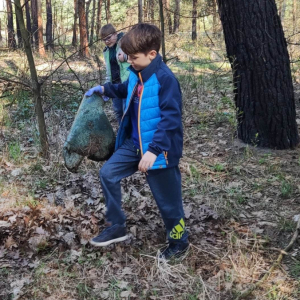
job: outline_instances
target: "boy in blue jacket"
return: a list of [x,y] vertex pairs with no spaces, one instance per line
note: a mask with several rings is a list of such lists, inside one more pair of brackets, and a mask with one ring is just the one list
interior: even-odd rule
[[163,219],[167,232],[169,246],[163,251],[161,256],[167,260],[173,257],[180,257],[187,252],[189,246],[187,232],[185,226],[181,187],[181,176],[178,164],[182,155],[183,141],[183,133],[181,117],[182,113],[182,97],[179,83],[171,71],[162,60],[158,52],[161,44],[161,32],[156,26],[142,23],[133,27],[121,40],[121,48],[128,56],[130,74],[128,80],[120,84],[107,83],[103,86],[97,86],[89,90],[85,95],[89,96],[95,92],[113,98],[126,98],[126,105],[116,140],[115,152],[100,170],[100,179],[107,206],[106,216],[109,226],[90,242],[94,246],[105,246],[115,242],[127,240],[125,221],[125,216],[121,208],[121,179],[131,175],[138,170],[144,172]]

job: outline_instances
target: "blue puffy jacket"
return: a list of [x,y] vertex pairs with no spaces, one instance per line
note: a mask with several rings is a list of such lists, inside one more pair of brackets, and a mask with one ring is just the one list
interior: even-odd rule
[[114,98],[126,98],[126,105],[116,140],[116,150],[121,146],[126,137],[130,136],[131,132],[131,126],[129,108],[139,79],[143,86],[139,103],[138,126],[141,154],[143,155],[147,150],[158,156],[152,168],[153,169],[177,166],[182,155],[183,141],[183,135],[181,115],[182,115],[182,97],[180,87],[178,81],[172,72],[162,60],[159,54],[156,57],[146,68],[139,72],[135,71],[132,67],[129,67],[130,73],[128,80],[121,84],[115,84],[107,83],[104,85],[105,95]]

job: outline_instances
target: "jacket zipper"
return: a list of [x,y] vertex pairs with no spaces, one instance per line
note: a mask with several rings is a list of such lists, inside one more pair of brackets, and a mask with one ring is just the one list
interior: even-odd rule
[[138,125],[139,139],[141,155],[142,158],[143,155],[142,141],[141,137],[140,122],[140,117],[141,105],[142,99],[144,88],[144,86],[142,78],[140,72],[139,74],[139,78],[141,82],[142,86],[142,90],[141,95],[139,100],[138,117]]
[[168,152],[167,151],[163,151],[164,156],[166,161],[167,166],[168,164],[168,160],[167,155],[168,157]]
[[133,89],[130,99],[130,100],[126,109],[126,110],[123,115],[120,123],[121,125],[121,123],[123,120],[123,119],[127,112],[129,108],[133,97],[132,97],[135,91],[138,84],[136,84]]

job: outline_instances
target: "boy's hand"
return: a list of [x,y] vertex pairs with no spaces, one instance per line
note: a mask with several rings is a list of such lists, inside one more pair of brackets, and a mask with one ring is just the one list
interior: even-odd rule
[[156,155],[151,152],[147,151],[143,156],[139,164],[138,168],[141,172],[145,172],[152,167],[157,157]]
[[88,97],[92,96],[93,93],[97,93],[102,94],[104,93],[104,87],[100,85],[97,86],[92,88],[88,90],[85,94],[85,96],[89,96]]

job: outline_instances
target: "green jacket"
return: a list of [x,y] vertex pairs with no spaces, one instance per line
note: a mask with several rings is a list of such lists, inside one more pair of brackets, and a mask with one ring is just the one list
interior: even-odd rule
[[[111,75],[111,71],[109,57],[109,48],[107,47],[105,47],[103,51],[103,54],[106,66],[106,72],[105,83],[113,81],[112,80]],[[127,80],[129,75],[129,70],[126,69],[131,65],[127,62],[121,62],[117,59],[120,69],[120,72],[121,82],[123,82]],[[120,50],[119,44],[117,44],[116,53],[117,56],[118,54],[119,48]],[[118,43],[119,39],[123,36],[123,33],[119,33],[118,36]]]

